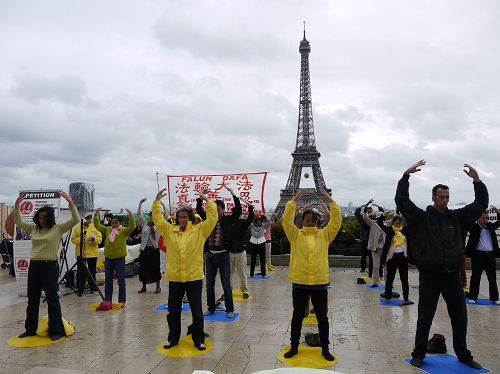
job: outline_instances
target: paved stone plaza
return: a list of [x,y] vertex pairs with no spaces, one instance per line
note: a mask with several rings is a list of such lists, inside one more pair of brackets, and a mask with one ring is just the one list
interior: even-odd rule
[[[31,348],[13,348],[4,343],[6,339],[23,331],[26,302],[25,298],[18,298],[15,280],[8,277],[6,270],[0,272],[0,332],[2,341],[0,352],[0,373],[21,373],[174,373],[183,374],[198,369],[210,370],[216,373],[250,373],[261,370],[286,367],[277,360],[277,353],[290,341],[291,287],[287,280],[287,267],[278,267],[269,281],[250,281],[249,287],[253,297],[250,301],[235,303],[235,310],[241,313],[234,323],[206,322],[205,329],[213,343],[213,350],[202,357],[178,359],[169,358],[156,353],[155,346],[165,339],[167,334],[166,313],[151,310],[167,300],[167,284],[162,285],[163,292],[158,295],[153,294],[154,286],[145,294],[136,294],[140,286],[137,277],[127,280],[128,301],[125,310],[109,312],[91,312],[88,305],[99,301],[98,297],[67,295],[62,298],[63,316],[76,326],[76,334],[50,346]],[[332,287],[329,293],[330,331],[334,353],[338,358],[338,365],[329,369],[344,373],[416,373],[420,371],[402,362],[412,350],[417,314],[417,305],[403,307],[383,307],[379,305],[379,292],[354,284],[360,273],[353,270],[336,268],[331,275]],[[468,306],[469,317],[468,344],[477,361],[494,372],[500,372],[500,307]],[[431,332],[444,334],[447,339],[448,352],[452,354],[451,328],[444,303],[441,298]],[[417,303],[417,271],[410,270],[410,298]],[[192,319],[189,313],[183,313],[183,333]],[[480,297],[487,297],[487,283],[483,275]],[[316,326],[304,326],[303,333],[316,330]],[[46,305],[42,304],[41,315],[46,314]],[[395,286],[400,288],[399,278],[396,277]]]

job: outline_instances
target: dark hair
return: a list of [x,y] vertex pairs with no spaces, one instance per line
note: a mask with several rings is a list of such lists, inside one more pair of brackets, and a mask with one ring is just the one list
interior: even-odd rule
[[221,200],[217,199],[218,200],[215,200],[216,205],[221,207],[224,211],[225,207],[225,203]]
[[110,220],[110,221],[112,220],[116,220],[120,223],[122,223],[121,217],[117,215],[111,215]]
[[435,196],[437,192],[438,189],[449,190],[449,187],[443,184],[437,184],[437,185],[433,187],[432,191],[432,195]]
[[312,209],[308,208],[304,210],[303,209],[301,220],[303,221],[306,215],[311,214],[313,217],[314,222],[316,223],[320,220],[320,216],[318,212]]
[[261,217],[262,216],[255,216],[253,222],[254,224],[258,222],[260,223],[262,222]]
[[55,219],[55,212],[53,207],[47,206],[42,206],[41,208],[37,210],[33,217],[33,221],[37,227],[38,229],[42,229],[42,226],[40,225],[39,218],[40,213],[45,212],[47,213],[47,226],[49,229],[53,227],[56,224]]
[[393,225],[395,221],[398,221],[402,223],[402,217],[398,215],[395,215],[392,219],[392,223]]
[[180,225],[179,220],[179,213],[182,212],[187,212],[189,217],[189,219],[193,224],[196,222],[196,218],[192,208],[191,208],[187,206],[182,206],[177,209],[175,217],[175,223],[176,225]]
[[264,215],[261,216],[261,221],[263,222],[267,222],[268,220],[266,216]]

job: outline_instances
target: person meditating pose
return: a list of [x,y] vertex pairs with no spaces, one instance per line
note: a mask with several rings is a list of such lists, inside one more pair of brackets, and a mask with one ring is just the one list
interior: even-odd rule
[[202,222],[194,225],[195,217],[193,210],[188,206],[181,206],[177,209],[175,217],[175,224],[168,223],[162,215],[160,201],[165,195],[166,189],[162,189],[158,193],[152,207],[152,217],[155,225],[164,239],[167,247],[166,271],[165,275],[169,283],[168,305],[169,311],[167,317],[169,332],[165,349],[169,349],[178,344],[181,332],[181,320],[182,300],[185,292],[188,299],[193,319],[192,330],[192,339],[195,346],[200,350],[206,350],[205,342],[204,321],[202,307],[202,285],[204,276],[203,263],[203,252],[205,242],[212,232],[218,220],[217,206],[214,201],[209,201],[203,193],[198,194],[206,203],[206,219]]
[[432,197],[433,205],[424,210],[420,209],[409,198],[409,181],[410,175],[421,170],[420,167],[426,164],[425,160],[420,160],[406,170],[398,183],[395,200],[398,209],[406,219],[408,226],[408,253],[417,266],[419,273],[419,294],[417,326],[415,340],[415,347],[412,353],[411,365],[418,367],[422,366],[426,353],[429,333],[436,310],[440,294],[446,302],[448,313],[450,317],[453,335],[453,347],[459,361],[475,369],[481,369],[481,365],[474,360],[466,345],[467,323],[467,312],[462,285],[459,274],[464,255],[465,232],[478,219],[488,206],[488,192],[486,187],[480,179],[477,171],[470,165],[464,163],[464,172],[472,179],[475,193],[475,200],[461,209],[452,210],[448,209],[449,195],[449,187],[440,183],[432,188]]
[[301,213],[302,226],[300,230],[294,223],[297,202],[305,192],[299,190],[293,199],[287,202],[284,213],[282,222],[285,233],[291,245],[288,279],[292,284],[292,291],[293,313],[291,327],[291,348],[283,357],[290,358],[297,354],[304,314],[310,296],[316,314],[323,356],[329,361],[333,361],[334,357],[329,351],[329,325],[327,313],[328,306],[329,265],[328,260],[328,247],[336,236],[341,226],[341,212],[339,207],[325,190],[321,190],[322,194],[329,200],[330,221],[322,230],[317,227],[319,215],[315,210],[307,208]]
[[57,340],[66,335],[62,319],[62,315],[58,292],[58,279],[59,275],[58,254],[59,245],[63,234],[68,231],[79,222],[79,214],[73,201],[67,193],[60,191],[60,196],[67,200],[71,214],[71,219],[61,224],[56,224],[54,208],[49,206],[44,206],[37,210],[33,217],[33,224],[26,223],[22,219],[19,207],[24,198],[24,194],[20,194],[15,203],[14,213],[16,225],[31,235],[32,245],[27,284],[28,304],[26,312],[25,331],[19,337],[35,336],[38,326],[38,322],[41,291],[44,290],[48,308],[48,331],[51,340]]

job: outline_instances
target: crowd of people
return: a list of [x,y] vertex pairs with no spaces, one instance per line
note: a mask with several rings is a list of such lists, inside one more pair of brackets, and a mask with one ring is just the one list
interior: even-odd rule
[[[95,277],[98,246],[104,242],[105,270],[105,295],[101,310],[111,309],[114,273],[118,280],[118,301],[123,308],[127,299],[124,273],[127,241],[134,240],[140,245],[140,293],[146,292],[148,284],[156,284],[155,294],[161,292],[160,283],[161,277],[159,247],[160,238],[168,250],[164,277],[168,282],[168,337],[164,348],[169,349],[178,344],[181,332],[181,309],[186,297],[190,305],[193,323],[190,327],[194,346],[205,351],[204,315],[213,315],[216,309],[215,282],[219,272],[227,319],[234,319],[233,276],[237,272],[243,298],[248,300],[246,241],[248,230],[251,253],[250,277],[254,275],[258,255],[260,262],[260,275],[264,277],[272,267],[270,259],[271,230],[276,216],[256,215],[250,202],[240,198],[227,186],[234,203],[231,214],[226,215],[224,201],[207,199],[207,190],[200,191],[196,207],[179,206],[174,216],[169,216],[161,201],[166,190],[160,190],[152,204],[148,220],[144,219],[142,207],[147,198],[141,199],[137,210],[138,222],[127,208],[128,222],[124,227],[119,216],[106,215],[103,223],[100,219],[100,209],[84,217],[84,234],[76,227],[70,240],[79,248],[80,240],[84,240],[83,251],[74,253],[86,262],[91,277]],[[466,344],[467,314],[464,296],[474,303],[478,297],[481,274],[484,270],[488,278],[490,301],[500,304],[496,278],[495,255],[499,250],[495,230],[500,227],[500,220],[490,223],[486,210],[488,206],[488,191],[474,168],[466,163],[463,171],[473,180],[475,200],[461,209],[448,209],[449,187],[440,183],[432,189],[432,204],[424,210],[417,207],[409,198],[409,177],[420,171],[426,162],[422,160],[407,169],[398,183],[395,197],[396,211],[385,210],[371,200],[357,209],[355,215],[360,224],[360,237],[362,245],[361,271],[366,272],[368,256],[368,276],[374,280],[371,287],[378,288],[381,277],[385,278],[385,289],[382,295],[387,303],[394,297],[393,284],[398,270],[402,286],[404,306],[413,304],[409,297],[408,263],[416,265],[419,272],[419,295],[417,328],[411,364],[420,368],[425,357],[430,329],[440,294],[446,302],[453,330],[453,345],[458,360],[473,368],[482,368],[474,359]],[[311,301],[317,318],[322,354],[326,360],[335,360],[329,350],[328,287],[330,283],[328,255],[329,245],[335,238],[342,224],[340,208],[326,191],[321,191],[327,204],[298,206],[305,192],[300,190],[287,204],[281,222],[291,247],[288,279],[292,286],[292,314],[290,348],[285,354],[285,359],[297,355],[303,319]],[[58,290],[58,269],[57,254],[60,237],[79,221],[79,215],[70,195],[60,193],[68,202],[72,217],[66,222],[56,225],[53,208],[42,207],[35,214],[32,225],[22,221],[19,207],[23,195],[16,200],[15,223],[32,236],[33,244],[28,276],[28,303],[24,337],[36,334],[41,289],[45,289],[48,305],[50,338],[56,340],[65,335],[62,324]],[[469,295],[464,295],[463,278],[465,255],[471,257],[472,271]],[[206,276],[207,311],[203,314],[202,299],[203,280]],[[242,202],[247,205],[248,216],[242,217]],[[81,288],[85,279],[79,270],[78,283]],[[470,234],[466,245],[466,232]]]

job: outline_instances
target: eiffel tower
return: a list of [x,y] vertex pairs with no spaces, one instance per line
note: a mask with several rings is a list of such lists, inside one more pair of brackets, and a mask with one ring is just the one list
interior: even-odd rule
[[320,155],[316,148],[313,120],[310,77],[309,63],[310,43],[306,38],[305,27],[304,29],[304,35],[299,47],[301,58],[300,89],[299,112],[296,145],[295,150],[292,154],[293,160],[291,169],[285,189],[281,190],[280,199],[275,211],[278,214],[282,214],[287,201],[293,198],[300,186],[302,171],[303,167],[310,167],[312,170],[315,188],[304,188],[306,193],[299,202],[299,205],[312,203],[327,202],[326,198],[321,194],[320,189],[324,189],[331,194],[331,190],[327,188],[324,180],[319,161]]

